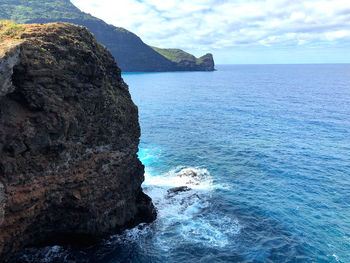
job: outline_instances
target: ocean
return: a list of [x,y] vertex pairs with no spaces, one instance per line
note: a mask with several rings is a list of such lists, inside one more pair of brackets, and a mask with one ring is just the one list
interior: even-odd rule
[[[101,262],[107,263],[128,262],[301,262],[350,262],[350,64],[335,64],[331,65],[218,65],[216,72],[136,73],[126,73],[122,75],[128,85],[134,102],[138,105],[142,133],[139,156],[145,167],[146,174],[143,186],[146,193],[151,196],[158,211],[158,219],[150,225],[142,225],[119,236],[113,236],[101,247],[80,251],[55,246],[27,255],[28,262]],[[198,181],[176,175],[184,169],[190,169],[200,176]],[[191,189],[172,194],[167,190],[179,186],[186,186]]]

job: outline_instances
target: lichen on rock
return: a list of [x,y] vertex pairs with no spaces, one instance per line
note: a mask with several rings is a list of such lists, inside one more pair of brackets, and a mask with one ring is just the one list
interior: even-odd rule
[[140,133],[138,118],[138,109],[131,99],[128,87],[124,82],[114,59],[107,49],[98,43],[90,32],[84,27],[63,23],[35,24],[23,26],[19,39],[6,38],[1,40],[0,67],[0,258],[25,246],[48,242],[54,235],[56,241],[76,240],[80,237],[102,237],[136,225],[141,222],[150,222],[155,219],[156,213],[150,198],[142,192],[141,185],[144,179],[144,168],[137,156]]

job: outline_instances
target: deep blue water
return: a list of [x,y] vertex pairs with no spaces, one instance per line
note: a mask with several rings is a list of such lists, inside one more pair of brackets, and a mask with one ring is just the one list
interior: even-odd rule
[[[159,232],[155,231],[146,244],[151,247],[152,255],[147,248],[138,250],[140,257],[136,256],[135,261],[141,258],[154,262],[239,262],[243,261],[266,262],[350,262],[350,65],[251,65],[247,66],[219,66],[216,72],[136,74],[127,74],[123,77],[129,85],[134,102],[139,106],[142,134],[140,156],[147,168],[145,189],[164,181],[174,185],[178,179],[172,170],[182,167],[192,167],[208,170],[211,185],[198,190],[203,197],[201,201],[196,200],[192,211],[179,212],[181,207],[166,207],[168,202],[160,201],[165,216],[159,220]],[[157,194],[151,189],[149,193],[158,200]]]
[[[45,252],[51,257],[66,255],[66,261],[75,253],[83,258],[88,256],[90,262],[283,262],[350,262],[350,65],[249,65],[245,66],[217,66],[218,72],[197,72],[124,74],[124,79],[129,85],[134,102],[139,106],[139,111],[142,135],[139,155],[146,167],[146,180],[143,187],[152,198],[158,209],[159,217],[153,224],[128,231],[123,235],[112,237],[103,247],[90,253],[74,252],[55,247]],[[199,184],[191,183],[175,175],[183,168],[193,169],[203,178]],[[167,195],[167,189],[187,184],[193,190],[173,196]]]

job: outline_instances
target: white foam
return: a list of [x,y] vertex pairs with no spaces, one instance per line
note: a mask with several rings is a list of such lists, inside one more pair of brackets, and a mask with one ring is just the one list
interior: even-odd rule
[[241,227],[240,226],[237,219],[227,217],[223,216],[215,216],[211,218],[201,217],[197,218],[186,223],[182,225],[182,231],[181,231],[183,239],[186,240],[197,243],[203,243],[207,246],[214,247],[224,247],[232,243],[232,237],[240,232]]
[[[146,168],[144,185],[146,186],[150,185],[157,186],[162,186],[170,188],[174,187],[187,186],[193,189],[212,190],[215,188],[212,179],[208,170],[202,168],[194,167],[188,167],[188,168],[180,166],[173,169],[166,173],[158,175],[154,175],[151,169]],[[184,177],[177,176],[182,170],[192,170],[201,177],[200,183],[195,182],[189,178],[184,176]]]
[[54,261],[63,258],[67,257],[68,253],[69,252],[60,246],[53,246],[51,247],[47,247],[42,250],[47,252],[45,254],[41,259],[40,262],[45,263],[53,262]]
[[[237,219],[217,214],[203,214],[203,210],[210,207],[209,201],[213,191],[219,187],[214,183],[208,170],[197,167],[177,167],[168,172],[160,175],[154,175],[151,169],[146,168],[144,188],[145,192],[151,197],[158,211],[158,217],[155,223],[157,232],[156,239],[156,243],[164,250],[170,249],[174,244],[167,243],[167,235],[173,234],[177,234],[181,240],[177,241],[194,243],[202,246],[213,247],[224,247],[232,243],[232,238],[239,233],[241,228]],[[169,194],[168,190],[172,188],[186,186],[190,188],[190,190]],[[199,178],[193,179],[193,177],[179,176],[180,173],[185,171],[192,171],[197,174]]]
[[124,231],[122,235],[117,235],[111,236],[109,240],[107,241],[106,242],[107,245],[112,245],[116,242],[118,243],[133,242],[138,241],[142,238],[149,234],[151,234],[151,226],[144,223],[143,223],[138,226],[134,228],[130,229]]
[[335,253],[332,255],[336,260],[338,262],[339,262],[339,258]]

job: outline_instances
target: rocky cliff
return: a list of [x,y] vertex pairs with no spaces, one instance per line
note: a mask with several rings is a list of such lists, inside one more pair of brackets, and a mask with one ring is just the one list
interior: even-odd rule
[[60,22],[67,22],[85,26],[95,35],[96,39],[107,47],[115,58],[119,67],[124,71],[137,71],[141,72],[154,71],[209,71],[214,70],[214,63],[210,64],[203,62],[197,64],[179,63],[170,59],[152,48],[146,44],[135,34],[125,29],[106,24],[105,22],[81,11],[68,0],[10,0],[0,0],[0,19],[12,20],[21,23],[37,23]]
[[193,71],[213,71],[214,69],[214,62],[212,54],[209,53],[199,58],[197,58],[194,56],[180,49],[163,49],[155,47],[152,47],[153,49],[171,61],[176,64],[177,69],[180,71],[192,70]]
[[149,197],[142,192],[141,185],[144,179],[144,168],[137,156],[140,131],[137,108],[132,102],[127,85],[123,81],[120,70],[116,65],[115,60],[105,47],[99,44],[86,28],[65,23],[22,25],[4,23],[0,25],[0,234],[0,258],[25,246],[53,241],[52,243],[69,240],[79,241],[114,233],[142,222],[151,222],[155,217],[155,210]]

